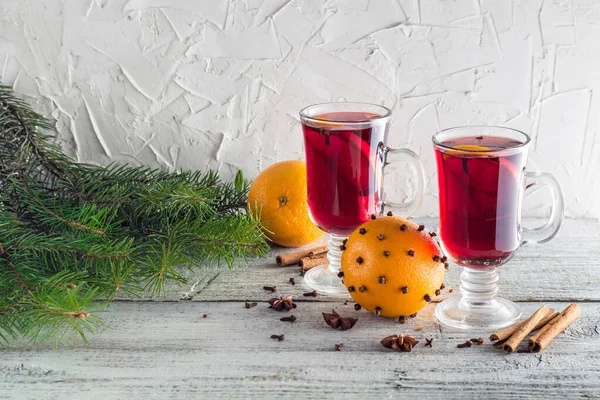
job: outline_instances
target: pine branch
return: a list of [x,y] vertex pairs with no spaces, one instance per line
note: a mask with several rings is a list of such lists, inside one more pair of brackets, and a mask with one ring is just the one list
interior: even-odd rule
[[35,342],[52,339],[59,343],[78,337],[86,341],[87,336],[103,326],[97,315],[99,301],[108,304],[120,293],[135,298],[147,291],[158,296],[167,280],[181,284],[186,281],[177,268],[182,265],[192,268],[207,262],[231,266],[237,261],[266,254],[268,248],[259,221],[245,212],[249,184],[240,172],[233,183],[222,182],[215,171],[181,171],[174,173],[145,166],[137,167],[115,163],[103,168],[75,163],[52,144],[54,138],[42,132],[52,130],[51,124],[14,95],[10,87],[0,87],[0,347],[22,338]]

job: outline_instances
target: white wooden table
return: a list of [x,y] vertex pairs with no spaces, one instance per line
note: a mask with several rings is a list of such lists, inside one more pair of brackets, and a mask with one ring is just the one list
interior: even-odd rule
[[[375,317],[365,311],[355,311],[352,303],[323,297],[307,298],[297,267],[278,268],[272,259],[251,261],[250,265],[223,272],[208,268],[189,275],[190,284],[184,288],[170,287],[161,301],[115,302],[105,316],[110,328],[91,338],[91,345],[56,349],[51,344],[36,346],[19,344],[0,351],[0,399],[77,399],[290,398],[483,398],[600,398],[600,223],[596,220],[567,220],[561,234],[553,241],[544,245],[523,247],[518,254],[501,272],[501,295],[519,302],[525,315],[529,315],[542,303],[561,310],[570,302],[580,302],[583,316],[542,353],[504,354],[489,344],[458,350],[456,345],[472,337],[489,337],[490,331],[470,332],[451,331],[435,323],[432,314],[436,304],[431,304],[403,326],[396,321]],[[384,337],[396,333],[413,334],[421,341],[411,353],[396,353],[382,347],[379,342]],[[266,284],[278,286],[277,295],[293,295],[299,307],[289,313],[272,311],[266,302],[272,295],[261,288]],[[359,317],[359,321],[351,331],[334,331],[324,323],[321,313],[335,309],[341,314]],[[459,267],[452,267],[445,280],[447,287],[458,288]],[[279,322],[280,317],[292,314],[299,318],[295,323]],[[434,339],[433,348],[423,347],[425,337]],[[285,334],[285,340],[280,342],[269,337],[273,334]],[[244,302],[259,302],[255,308],[245,309]],[[342,351],[333,350],[336,343],[344,343]],[[295,277],[296,286],[289,284],[289,277]]]

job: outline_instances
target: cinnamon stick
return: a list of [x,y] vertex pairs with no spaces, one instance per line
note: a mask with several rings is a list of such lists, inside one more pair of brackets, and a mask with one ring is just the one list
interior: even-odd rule
[[277,265],[282,266],[286,266],[296,264],[304,257],[312,257],[328,252],[328,246],[320,246],[314,248],[298,251],[286,254],[279,255],[276,257],[276,261]]
[[328,261],[326,253],[323,253],[322,255],[310,257],[310,256],[300,259],[299,264],[301,268],[305,271],[314,267],[325,264],[328,264]]
[[[504,341],[514,334],[517,330],[525,321],[522,321],[495,333],[490,336],[490,341]],[[556,312],[555,314],[554,309],[549,309],[551,314],[550,314],[539,322],[533,329],[532,331],[538,330],[544,326],[550,321],[557,315],[560,313]]]
[[522,325],[516,330],[506,342],[503,347],[503,350],[510,353],[514,352],[523,340],[534,328],[538,323],[551,313],[550,309],[543,304],[531,317],[524,321]]
[[575,303],[571,304],[534,336],[529,339],[529,352],[539,352],[543,350],[558,334],[562,332],[578,318],[581,314],[581,309],[579,305]]

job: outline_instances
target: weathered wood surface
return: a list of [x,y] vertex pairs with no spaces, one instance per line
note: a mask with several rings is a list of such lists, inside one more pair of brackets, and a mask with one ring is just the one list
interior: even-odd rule
[[[53,399],[58,397],[79,399],[260,398],[502,398],[600,398],[600,295],[597,289],[600,282],[600,223],[596,221],[568,221],[559,238],[547,244],[526,247],[501,271],[502,295],[520,302],[525,314],[529,315],[542,303],[561,310],[571,301],[580,301],[584,315],[542,353],[506,355],[488,344],[458,350],[455,345],[475,336],[488,337],[491,332],[458,332],[441,327],[434,322],[432,315],[435,305],[431,304],[405,324],[373,316],[365,311],[356,312],[350,303],[320,296],[314,299],[300,296],[305,290],[295,267],[276,267],[272,259],[252,261],[249,266],[226,272],[207,269],[190,273],[190,284],[181,288],[170,287],[161,301],[115,302],[105,317],[110,328],[91,338],[91,345],[56,349],[52,345],[34,346],[19,344],[0,351],[0,399]],[[434,337],[433,348],[423,347],[424,340],[410,353],[394,353],[378,344],[382,338],[393,333],[414,334],[418,339]],[[277,284],[279,295],[294,294],[299,307],[291,313],[272,311],[265,302],[272,294],[261,289],[264,284]],[[333,308],[343,315],[359,316],[358,324],[350,331],[334,331],[324,323],[321,313]],[[458,287],[458,270],[455,266],[445,279],[448,287]],[[299,320],[293,324],[278,319],[293,313]],[[245,300],[259,301],[258,307],[244,309]],[[283,343],[270,339],[271,334],[286,334]],[[342,352],[333,351],[335,343],[345,343]],[[297,286],[287,283],[292,276],[296,278]]]

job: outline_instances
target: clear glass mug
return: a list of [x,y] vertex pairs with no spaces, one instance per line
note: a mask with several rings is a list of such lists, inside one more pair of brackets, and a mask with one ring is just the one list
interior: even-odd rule
[[[449,259],[462,267],[460,295],[447,299],[438,305],[435,312],[436,318],[444,324],[457,328],[483,328],[498,329],[515,323],[521,316],[520,308],[511,301],[497,297],[499,276],[495,269],[509,260],[523,243],[531,242],[542,243],[552,239],[558,233],[564,218],[564,197],[560,185],[551,174],[525,171],[530,140],[529,135],[513,129],[490,126],[470,126],[447,129],[436,134],[432,138],[436,158],[439,189],[440,221],[439,233],[443,250]],[[546,224],[536,229],[528,229],[521,226],[521,214],[523,197],[544,185],[550,189],[552,210],[550,217]]]
[[[329,103],[309,106],[299,112],[304,136],[307,176],[308,206],[312,221],[321,229],[330,234],[328,258],[329,264],[310,269],[305,275],[304,280],[307,285],[320,293],[348,297],[347,290],[337,276],[340,269],[341,246],[350,233],[373,215],[380,216],[387,206],[399,214],[409,216],[419,208],[423,200],[425,178],[423,168],[417,154],[407,149],[391,149],[385,145],[392,111],[382,106],[363,103]],[[402,204],[383,200],[383,169],[393,158],[407,162],[414,177],[414,195]]]

